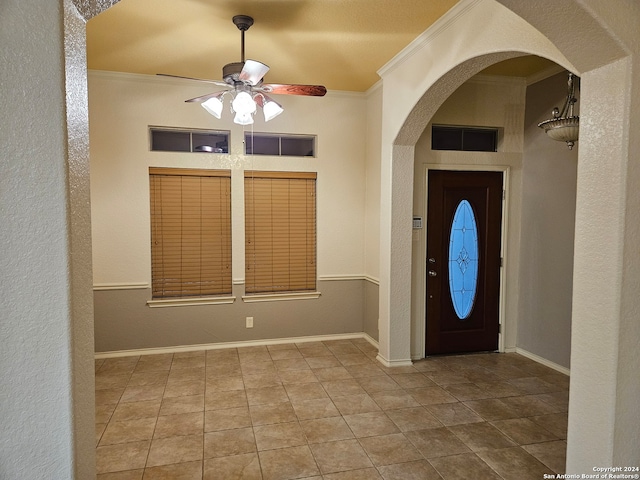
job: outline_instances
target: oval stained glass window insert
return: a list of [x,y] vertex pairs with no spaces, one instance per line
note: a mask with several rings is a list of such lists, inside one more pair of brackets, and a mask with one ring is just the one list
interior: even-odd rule
[[461,320],[467,319],[473,310],[477,289],[479,253],[477,224],[473,208],[467,200],[463,200],[458,204],[453,217],[449,241],[449,250],[448,261],[450,294],[456,315]]

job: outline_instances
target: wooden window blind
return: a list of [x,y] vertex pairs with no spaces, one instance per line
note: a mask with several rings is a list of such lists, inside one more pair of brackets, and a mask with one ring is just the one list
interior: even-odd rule
[[316,289],[316,173],[245,171],[245,293],[249,294],[300,291],[312,291]]
[[162,168],[150,168],[152,287],[152,295],[154,299],[232,294],[231,268],[231,213],[230,190],[231,186],[230,171]]

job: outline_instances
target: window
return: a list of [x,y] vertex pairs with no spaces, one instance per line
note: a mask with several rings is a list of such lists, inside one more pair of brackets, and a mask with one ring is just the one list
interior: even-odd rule
[[172,129],[161,127],[150,127],[151,151],[191,152],[198,153],[228,153],[229,137],[229,131]]
[[157,168],[150,168],[152,291],[153,299],[212,296],[230,294],[232,290],[231,273],[231,233],[230,170],[212,170]]
[[245,135],[245,154],[250,155],[296,156],[305,157],[303,156],[315,157],[315,136],[299,135],[287,135],[263,133],[255,133],[247,132]]
[[480,151],[493,152],[497,152],[497,136],[498,130],[494,128],[461,127],[432,125],[432,150]]
[[249,294],[312,291],[316,290],[316,173],[309,173],[245,171],[245,292]]

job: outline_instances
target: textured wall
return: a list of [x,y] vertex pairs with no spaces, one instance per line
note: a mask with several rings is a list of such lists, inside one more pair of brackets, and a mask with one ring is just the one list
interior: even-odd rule
[[525,150],[523,164],[523,174],[522,229],[520,259],[522,270],[520,277],[520,305],[518,317],[518,333],[517,346],[566,368],[570,368],[573,269],[577,164],[579,144],[570,151],[564,143],[551,140],[536,124],[550,117],[552,109],[556,106],[561,108],[566,96],[567,75],[562,73],[527,87],[527,96],[525,124]]

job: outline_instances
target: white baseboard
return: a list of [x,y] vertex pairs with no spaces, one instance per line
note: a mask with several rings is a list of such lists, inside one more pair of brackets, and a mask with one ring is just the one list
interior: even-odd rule
[[412,360],[410,359],[396,360],[389,360],[382,356],[383,355],[378,354],[376,358],[382,364],[387,367],[393,367],[412,366],[413,364]]
[[517,347],[514,349],[509,349],[516,353],[521,355],[557,371],[568,376],[570,375],[570,370],[546,359],[530,352],[526,350]]
[[353,339],[365,339],[373,345],[377,347],[377,342],[367,334],[363,333],[352,333],[348,334],[322,335],[273,339],[255,340],[209,344],[189,345],[126,350],[94,353],[95,359],[101,359],[140,355],[179,353],[196,351],[235,348],[284,344]]

